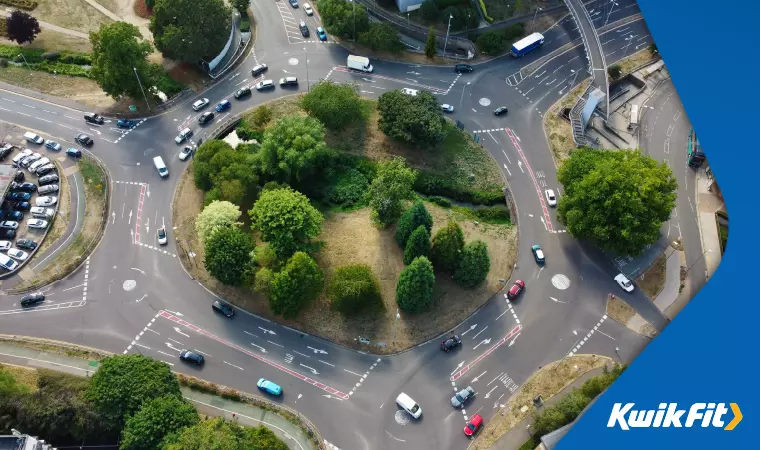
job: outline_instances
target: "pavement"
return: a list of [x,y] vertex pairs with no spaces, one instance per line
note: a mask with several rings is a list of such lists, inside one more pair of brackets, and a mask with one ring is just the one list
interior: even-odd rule
[[655,305],[664,312],[675,302],[678,296],[681,283],[680,277],[681,265],[681,251],[674,251],[666,256],[665,282],[662,290],[654,300]]

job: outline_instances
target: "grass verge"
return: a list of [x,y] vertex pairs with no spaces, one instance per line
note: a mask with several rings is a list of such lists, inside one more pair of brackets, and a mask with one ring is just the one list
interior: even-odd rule
[[617,297],[608,299],[607,308],[607,315],[621,324],[625,326],[636,313],[634,309],[624,301]]
[[34,9],[33,14],[38,20],[53,24],[61,27],[86,33],[98,30],[101,25],[112,23],[112,20],[84,0],[37,0],[38,6]]
[[641,290],[653,301],[660,293],[664,287],[666,276],[666,265],[667,257],[664,253],[653,263],[649,269],[640,276],[636,283]]
[[114,104],[114,100],[102,91],[100,87],[95,81],[82,77],[77,77],[62,75],[56,75],[40,71],[31,71],[26,68],[10,66],[0,70],[0,80],[14,85],[43,93],[66,98],[94,107],[107,107]]
[[109,352],[81,346],[38,338],[10,336],[6,335],[0,335],[0,342],[9,343],[13,345],[24,347],[39,351],[58,354],[90,360],[94,360],[99,361],[107,357],[113,355]]
[[583,81],[575,88],[559,101],[553,105],[545,116],[545,121],[544,125],[550,148],[555,162],[555,166],[560,167],[563,161],[569,158],[571,151],[576,147],[572,137],[572,131],[571,124],[559,115],[564,108],[572,108],[578,98],[585,90],[592,80],[588,79]]
[[629,73],[633,70],[645,63],[652,60],[653,56],[647,48],[645,48],[624,59],[617,63],[616,63],[621,69],[622,74],[624,75]]
[[38,373],[36,369],[4,363],[0,363],[0,372],[4,372],[10,374],[18,383],[27,387],[32,392],[37,391],[38,387],[37,383],[38,379]]

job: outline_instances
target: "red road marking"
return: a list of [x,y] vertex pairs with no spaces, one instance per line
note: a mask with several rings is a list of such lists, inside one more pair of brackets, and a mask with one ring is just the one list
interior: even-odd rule
[[450,379],[450,381],[455,381],[463,375],[478,363],[502,345],[508,340],[518,334],[522,330],[522,325],[518,324],[505,336],[501,339],[489,349],[477,358],[467,365],[462,368],[453,375]]
[[506,131],[519,154],[523,162],[527,168],[531,177],[537,192],[547,226],[549,232],[553,232],[553,228],[548,210],[543,195],[532,170],[514,134],[510,128],[506,128]]
[[146,185],[142,183],[137,212],[136,222],[135,237],[135,243],[140,243],[140,236],[141,216],[144,200],[146,189]]
[[329,393],[337,396],[345,400],[349,399],[349,395],[325,385],[317,381],[272,361],[265,358],[237,345],[223,339],[184,320],[176,316],[165,311],[160,311],[159,316],[167,319],[201,334],[244,353],[256,359],[282,371]]
[[449,91],[438,88],[424,85],[416,83],[412,83],[408,81],[395,78],[387,77],[380,75],[367,74],[367,73],[350,69],[343,67],[337,66],[332,70],[348,73],[364,75],[375,78],[378,78],[386,80],[394,81],[412,86],[416,86],[425,89],[441,93],[445,93]]

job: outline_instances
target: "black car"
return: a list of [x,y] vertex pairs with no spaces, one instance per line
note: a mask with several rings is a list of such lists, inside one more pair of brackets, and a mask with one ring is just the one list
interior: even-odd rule
[[0,229],[0,239],[5,240],[11,240],[15,238],[16,236],[16,231],[11,229]]
[[268,70],[268,66],[265,64],[259,64],[254,67],[251,72],[252,76],[257,76]]
[[25,180],[25,176],[24,172],[20,171],[18,171],[14,177],[14,181],[19,183],[24,181]]
[[0,210],[13,210],[15,205],[15,203],[11,201],[3,201],[1,205],[0,206]]
[[104,118],[101,116],[97,114],[93,113],[86,113],[84,116],[85,120],[89,123],[97,124],[100,125],[104,124]]
[[245,96],[251,95],[251,89],[247,87],[239,89],[235,92],[234,96],[237,100]]
[[44,301],[45,297],[44,293],[31,293],[33,294],[28,294],[22,297],[20,303],[22,307],[30,306]]
[[13,146],[7,144],[0,147],[0,161],[4,160],[13,150]]
[[208,111],[208,112],[203,113],[198,119],[199,124],[203,125],[213,120],[215,116],[216,115],[212,112]]
[[28,239],[20,239],[16,241],[16,244],[17,248],[28,250],[32,250],[36,249],[38,245],[35,241]]
[[455,72],[460,73],[469,73],[473,71],[473,67],[469,65],[465,64],[458,64],[456,65],[455,66]]
[[460,337],[456,335],[453,335],[441,343],[441,348],[444,352],[448,352],[453,349],[460,345],[462,341]]
[[38,181],[39,185],[41,186],[58,182],[59,178],[57,174],[49,174],[51,175],[46,175],[39,178]]
[[8,220],[20,222],[22,221],[24,216],[23,212],[17,211],[3,211],[1,212],[0,213],[0,220]]
[[25,201],[21,201],[23,202],[18,202],[13,205],[13,209],[17,211],[26,211],[30,210],[31,206],[30,202]]
[[509,113],[507,107],[503,106],[501,106],[494,110],[493,114],[497,116],[501,115]]
[[180,352],[179,357],[181,360],[191,362],[201,366],[204,362],[204,358],[202,355],[194,353],[190,351],[184,349]]
[[37,186],[33,183],[28,182],[20,183],[12,182],[10,186],[11,191],[30,192],[34,192],[37,190]]
[[75,140],[81,145],[86,146],[90,146],[93,144],[93,140],[87,135],[85,134],[81,134],[77,136],[76,136]]
[[306,22],[301,21],[299,25],[300,30],[303,36],[304,37],[308,37],[310,36],[310,32],[308,26],[304,23]]
[[217,312],[221,313],[228,317],[232,317],[234,314],[234,310],[229,304],[219,301],[215,301],[212,305],[212,309]]

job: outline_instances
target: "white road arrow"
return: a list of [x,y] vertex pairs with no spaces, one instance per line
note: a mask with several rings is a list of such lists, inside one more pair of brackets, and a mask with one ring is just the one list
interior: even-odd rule
[[541,216],[540,219],[545,228],[546,231],[548,231],[548,228],[543,216]]
[[325,397],[329,399],[335,399],[341,401],[343,401],[344,400],[338,397],[335,397],[329,394],[324,394],[323,397]]
[[167,347],[171,348],[171,349],[176,351],[179,352],[180,350],[172,346],[174,345],[170,344],[172,343],[166,342]]
[[150,197],[150,192],[149,187],[146,192],[147,197]]
[[375,81],[367,78],[362,77],[364,78],[361,79],[367,82],[375,83]]
[[150,225],[150,220],[148,216],[146,223],[146,231],[149,235],[149,230],[150,228],[149,223]]
[[131,270],[134,270],[139,272],[143,275],[146,275],[145,271],[142,270],[137,268],[131,268]]
[[359,92],[363,93],[374,94],[374,92],[370,91],[366,91],[362,90]]
[[474,383],[478,381],[480,377],[484,375],[487,371],[484,371],[484,372],[480,374],[474,378],[473,377],[472,383]]
[[101,135],[101,132],[92,128],[90,128],[90,130],[98,134],[99,135]]
[[307,346],[307,348],[312,350],[315,354],[328,354],[328,352],[323,350],[314,348],[309,346]]
[[301,364],[299,365],[310,370],[314,375],[318,375],[320,373],[317,370],[311,367]]
[[231,80],[240,75],[240,72],[234,74],[230,77],[230,81]]
[[509,347],[511,347],[515,342],[517,338],[520,334],[519,332],[510,342],[508,346]]
[[490,338],[486,339],[485,339],[475,346],[473,349],[474,350],[476,349],[483,344],[489,344],[491,340]]
[[520,169],[523,174],[524,172],[524,171],[522,167],[522,163],[519,159],[518,162],[518,166]]
[[473,324],[469,329],[462,333],[462,336],[466,335],[468,332],[474,330],[477,326],[477,324]]
[[130,233],[132,242],[135,243],[134,234],[134,230],[130,229]]
[[115,222],[115,214],[116,216],[115,212],[112,212],[112,224],[116,223]]
[[180,328],[178,327],[174,327],[174,330],[178,333],[187,337],[189,337],[189,335],[182,332]]
[[561,301],[553,297],[550,297],[551,300],[558,303],[568,303],[570,302]]
[[282,69],[284,73],[288,74],[291,72],[286,71],[288,70]]
[[507,170],[508,173],[511,177],[511,173],[508,168],[506,164],[503,164],[504,169]]
[[171,313],[177,316],[182,316],[184,315],[178,312],[167,310],[166,311]]
[[456,372],[463,366],[464,362],[465,361],[463,361],[459,363],[454,370],[455,371],[452,371],[450,375],[452,375]]
[[263,353],[267,353],[266,349],[256,344],[252,343],[251,344],[251,345],[256,347],[260,349]]
[[488,399],[490,396],[491,392],[493,392],[496,388],[497,390],[498,386],[494,386],[485,396],[485,399]]
[[128,224],[132,225],[131,224],[132,210],[131,209],[129,213],[129,217]]
[[409,74],[417,75],[421,75],[421,73],[412,71],[413,72],[406,72]]
[[276,334],[274,331],[270,330],[260,327],[257,327],[266,333],[273,335],[277,335]]

